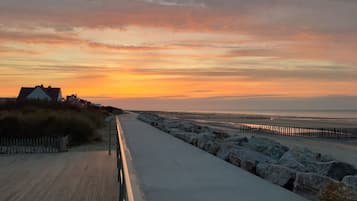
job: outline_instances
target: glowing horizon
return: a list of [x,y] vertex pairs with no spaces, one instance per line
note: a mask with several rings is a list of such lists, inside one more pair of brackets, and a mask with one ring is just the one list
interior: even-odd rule
[[109,0],[105,1],[97,0],[54,1],[34,0],[29,5],[19,0],[6,0],[0,2],[0,96],[16,96],[21,86],[50,85],[63,88],[63,95],[76,93],[80,96],[93,99],[144,98],[155,98],[170,97],[190,99],[235,96],[255,96],[272,95],[282,97],[357,96],[357,37],[357,3],[352,1],[322,0],[312,1],[258,1],[224,0],[219,3],[209,0]]

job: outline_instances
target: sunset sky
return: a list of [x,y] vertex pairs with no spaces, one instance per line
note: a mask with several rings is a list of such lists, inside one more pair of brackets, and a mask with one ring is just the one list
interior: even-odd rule
[[326,102],[325,108],[335,104],[336,108],[357,108],[357,1],[351,0],[175,0],[0,0],[0,97],[15,97],[21,86],[50,85],[62,88],[64,95],[76,92],[79,96],[101,103],[141,109],[173,109],[178,106],[192,109],[206,103],[205,109],[211,109],[206,105],[215,104],[211,107],[229,109],[237,106],[231,103],[249,100],[258,105],[269,102],[268,108],[288,100],[290,105],[302,101],[308,102],[310,107],[322,100]]

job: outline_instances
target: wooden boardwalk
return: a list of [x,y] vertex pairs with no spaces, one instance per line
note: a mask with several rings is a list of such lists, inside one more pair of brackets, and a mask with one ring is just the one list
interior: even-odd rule
[[78,151],[63,153],[41,154],[28,154],[0,155],[0,201],[94,201],[112,201],[117,200],[117,174],[115,152],[109,157],[106,151]]

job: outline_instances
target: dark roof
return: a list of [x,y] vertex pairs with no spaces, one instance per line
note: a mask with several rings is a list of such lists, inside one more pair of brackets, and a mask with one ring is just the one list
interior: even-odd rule
[[22,87],[19,94],[17,98],[18,101],[22,101],[26,99],[26,98],[35,88]]
[[29,95],[38,87],[42,89],[53,101],[57,101],[58,98],[61,92],[61,89],[59,88],[54,88],[48,87],[50,88],[45,88],[41,86],[37,86],[37,87],[22,87],[20,91],[19,95],[17,99],[18,101],[22,101],[25,100],[28,95]]
[[58,98],[61,92],[61,89],[59,88],[42,88],[49,97],[51,97],[52,100],[57,101]]

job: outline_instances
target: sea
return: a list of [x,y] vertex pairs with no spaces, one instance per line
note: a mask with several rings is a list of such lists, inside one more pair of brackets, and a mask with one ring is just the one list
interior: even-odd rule
[[257,115],[277,116],[292,117],[305,117],[318,118],[322,118],[345,119],[343,118],[350,119],[357,119],[357,110],[241,110],[237,111],[190,111],[188,112],[199,113],[209,113],[230,114],[236,114]]

